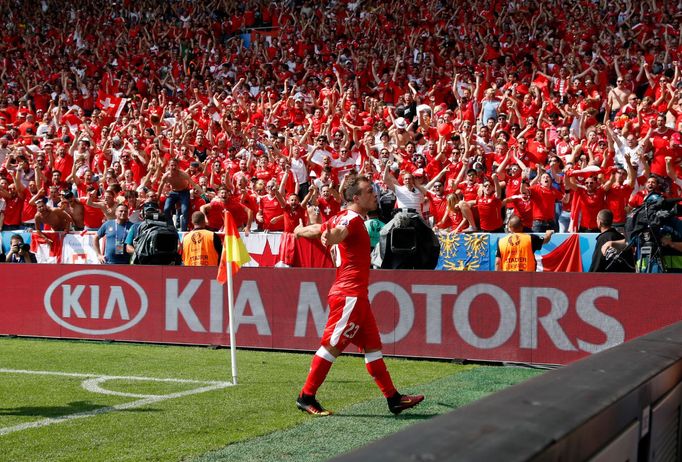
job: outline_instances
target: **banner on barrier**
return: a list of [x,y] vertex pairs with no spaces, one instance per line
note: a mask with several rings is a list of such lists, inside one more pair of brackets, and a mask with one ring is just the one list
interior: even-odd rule
[[[380,327],[385,354],[424,357],[455,358],[554,364],[565,364],[678,321],[682,316],[677,287],[679,277],[668,275],[632,275],[532,273],[457,273],[438,271],[372,271],[369,296]],[[195,344],[228,344],[224,288],[214,280],[215,268],[41,265],[39,278],[34,277],[35,265],[1,265],[0,278],[7,282],[6,294],[13,300],[0,311],[0,334]],[[327,315],[326,295],[334,277],[334,270],[245,268],[238,273],[235,286],[235,326],[239,346],[284,349],[316,350]],[[658,297],[648,295],[655,285]]]
[[[331,266],[331,261],[326,250],[316,241],[293,239],[292,235],[285,233],[252,233],[241,236],[252,259],[246,266],[268,267],[287,266],[313,268]],[[453,233],[439,233],[438,238],[442,247],[436,269],[455,271],[495,271],[495,257],[497,250],[497,242],[504,234],[477,233],[473,234]],[[51,244],[36,238],[37,233],[21,232],[24,242],[30,243],[39,263],[63,263],[98,264],[97,254],[94,250],[94,233],[47,233],[56,236]],[[578,271],[582,264],[582,271],[588,271],[597,234],[554,234],[551,241],[536,254],[537,261],[547,271]],[[1,232],[5,254],[9,251],[10,239],[14,232]],[[101,239],[100,246],[105,242]]]

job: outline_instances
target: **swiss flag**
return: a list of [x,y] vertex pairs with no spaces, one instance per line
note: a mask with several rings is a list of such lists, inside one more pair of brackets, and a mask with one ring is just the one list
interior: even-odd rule
[[80,126],[83,122],[74,112],[69,112],[63,115],[61,119],[61,123],[66,125],[72,134],[76,134]]
[[105,94],[100,93],[95,103],[96,106],[111,116],[115,118],[119,117],[121,113],[127,102],[127,98],[120,98],[113,95]]
[[62,237],[61,233],[50,231],[44,231],[43,234],[52,241],[51,243],[36,232],[34,231],[31,236],[30,248],[32,252],[36,254],[37,263],[61,263],[62,243]]

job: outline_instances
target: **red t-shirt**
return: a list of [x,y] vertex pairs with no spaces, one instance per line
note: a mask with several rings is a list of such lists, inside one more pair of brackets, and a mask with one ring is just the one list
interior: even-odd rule
[[283,210],[276,196],[271,198],[267,195],[260,197],[260,203],[259,208],[263,215],[263,229],[271,231],[283,231],[284,227],[284,223],[282,219],[271,225],[271,220],[276,217],[283,214]]
[[364,223],[364,218],[356,212],[350,210],[346,210],[333,217],[322,225],[322,231],[339,227],[345,227],[348,231],[346,238],[340,243],[332,247],[332,255],[337,269],[335,282],[329,292],[329,296],[347,296],[368,297],[368,292],[370,261],[370,239]]
[[25,199],[25,196],[21,194],[17,194],[17,196],[13,198],[5,198],[6,206],[4,224],[9,225],[16,226],[22,224],[22,211]]
[[61,178],[67,178],[71,173],[73,165],[73,157],[67,153],[64,157],[56,156],[55,157],[53,165],[53,169],[61,172]]
[[306,210],[300,205],[293,210],[288,205],[284,210],[284,232],[293,233],[296,227],[300,224],[306,225],[307,221],[307,217]]
[[466,201],[470,201],[477,200],[478,197],[479,183],[475,182],[472,185],[465,181],[466,182],[462,182],[458,185],[458,189],[462,191],[463,199]]
[[227,210],[231,213],[234,218],[237,227],[241,227],[247,224],[248,220],[248,214],[246,210],[244,205],[240,202],[240,197],[236,195],[231,195],[228,199],[226,206]]
[[84,227],[89,228],[96,229],[100,227],[104,221],[104,214],[102,210],[98,208],[90,206],[86,204],[87,198],[83,197],[78,199],[84,206]]
[[546,221],[554,221],[555,217],[555,202],[563,197],[563,193],[558,190],[551,187],[549,188],[544,188],[540,185],[534,185],[529,188],[531,201],[533,204],[533,220]]
[[340,211],[340,204],[333,196],[329,196],[329,198],[319,197],[318,200],[318,206],[320,210],[320,215],[324,223]]
[[604,191],[602,187],[598,187],[593,194],[589,194],[585,189],[578,189],[574,191],[574,199],[580,208],[581,217],[580,222],[580,227],[588,229],[598,229],[596,217],[599,211],[605,208]]
[[511,203],[514,209],[514,214],[520,218],[522,223],[525,228],[532,228],[533,216],[533,208],[532,203],[529,198],[528,200],[520,199],[514,199],[507,204]]
[[429,202],[429,209],[430,213],[434,220],[434,224],[438,224],[440,222],[447,211],[447,197],[444,195],[440,196],[430,191],[427,191],[427,198]]
[[481,230],[489,232],[496,231],[503,227],[504,222],[501,215],[502,203],[500,199],[495,196],[485,196],[477,198],[476,205],[479,213],[480,225]]
[[626,213],[625,209],[629,198],[634,188],[630,186],[614,183],[606,193],[606,208],[613,212],[613,223],[625,223],[626,217]]
[[[520,192],[523,179],[520,175],[516,177],[508,177],[505,181],[505,197],[510,197],[519,194]],[[513,204],[510,202],[507,203],[507,208],[512,208]]]
[[33,196],[28,189],[24,189],[23,192],[24,197],[24,201],[21,214],[21,222],[25,223],[33,219],[37,211],[37,208],[35,204],[30,204],[30,201]]
[[209,204],[206,214],[208,227],[213,230],[220,230],[223,226],[224,211],[227,206],[225,202],[219,198],[214,198]]

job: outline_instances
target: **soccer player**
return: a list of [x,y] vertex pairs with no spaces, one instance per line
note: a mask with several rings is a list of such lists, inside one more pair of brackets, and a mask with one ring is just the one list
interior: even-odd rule
[[331,247],[332,255],[337,267],[336,279],[330,290],[328,298],[330,309],[320,346],[313,358],[309,374],[296,403],[299,409],[312,415],[321,416],[331,415],[330,411],[324,409],[316,399],[316,392],[325,379],[334,361],[351,342],[364,351],[366,367],[387,400],[389,409],[392,413],[397,414],[416,405],[424,399],[424,395],[402,395],[395,388],[382,356],[380,335],[369,303],[368,294],[370,259],[370,239],[364,224],[366,213],[377,208],[377,198],[371,182],[364,177],[359,176],[351,180],[344,191],[344,198],[348,204],[347,208],[324,223],[297,227],[294,232],[297,237],[320,238],[323,244]]

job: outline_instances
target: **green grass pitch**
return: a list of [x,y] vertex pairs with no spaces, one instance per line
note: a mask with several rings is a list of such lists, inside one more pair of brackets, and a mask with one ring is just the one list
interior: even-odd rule
[[420,421],[443,413],[541,373],[533,369],[505,367],[464,366],[446,362],[387,359],[387,365],[400,391],[426,394],[425,403],[396,417],[389,413],[384,400],[366,371],[362,357],[341,356],[317,396],[336,415],[325,418],[313,418],[297,410],[294,401],[308,371],[311,354],[282,353],[241,350],[237,352],[238,386],[230,386],[229,350],[191,347],[0,338],[0,460],[17,461],[47,460],[52,461],[320,461],[348,451]]

